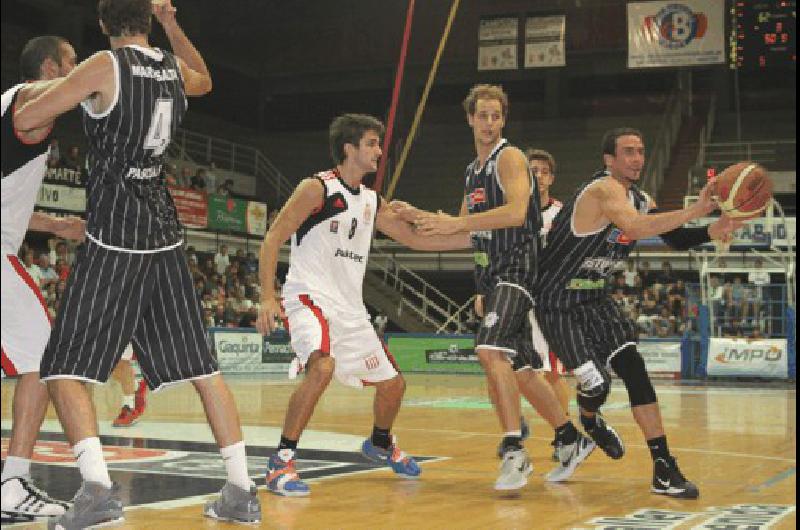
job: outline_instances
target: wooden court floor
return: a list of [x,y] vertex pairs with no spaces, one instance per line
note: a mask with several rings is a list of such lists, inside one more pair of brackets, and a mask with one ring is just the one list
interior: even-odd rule
[[[527,447],[534,461],[534,473],[528,485],[517,495],[500,495],[492,489],[499,464],[495,455],[499,426],[487,402],[484,378],[470,375],[409,375],[405,402],[394,430],[402,449],[411,454],[442,458],[423,462],[420,481],[403,480],[382,469],[353,469],[341,463],[329,468],[350,470],[312,478],[310,498],[282,498],[260,490],[264,518],[260,528],[521,528],[796,528],[796,389],[790,385],[696,386],[667,382],[656,384],[671,449],[685,474],[700,487],[701,497],[696,501],[676,500],[649,494],[652,468],[648,450],[630,414],[623,386],[615,386],[604,414],[626,442],[626,456],[614,462],[597,449],[566,485],[545,484],[542,476],[555,465],[550,459],[552,433],[530,407],[522,408],[534,428]],[[119,388],[111,383],[94,391],[103,435],[192,441],[211,440],[198,399],[188,384],[150,396],[148,409],[140,423],[124,431],[109,426],[118,408]],[[168,500],[130,507],[121,528],[235,528],[200,516],[204,497],[196,494],[197,478],[162,469],[158,473],[127,482],[112,467],[111,476],[126,486],[162,492]],[[346,451],[356,459],[360,440],[371,430],[371,390],[357,391],[333,382],[322,400],[300,445],[300,459],[308,447]],[[275,447],[284,410],[294,383],[278,376],[229,378],[245,425],[249,447]],[[33,474],[47,490],[73,465],[65,460],[58,472],[38,473],[48,466],[37,466]],[[6,439],[13,382],[2,383],[3,435]],[[59,436],[52,409],[45,424],[51,436]],[[256,479],[265,459],[255,458]],[[21,525],[17,528],[44,528],[42,523]],[[209,454],[209,460],[218,461],[218,454]]]

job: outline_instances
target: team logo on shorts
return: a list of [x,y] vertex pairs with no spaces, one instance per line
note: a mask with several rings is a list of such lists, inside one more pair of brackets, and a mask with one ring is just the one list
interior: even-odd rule
[[499,317],[496,312],[493,311],[488,313],[484,319],[483,323],[483,327],[490,328],[494,326],[499,320]]
[[339,220],[332,220],[330,223],[330,232],[333,233],[338,233],[339,224]]

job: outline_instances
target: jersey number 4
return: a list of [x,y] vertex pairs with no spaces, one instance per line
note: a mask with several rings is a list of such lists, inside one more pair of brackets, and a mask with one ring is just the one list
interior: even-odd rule
[[166,98],[159,98],[156,101],[153,113],[151,117],[150,126],[144,142],[144,149],[152,151],[153,156],[161,156],[169,144],[171,139],[171,128],[173,103],[172,99]]

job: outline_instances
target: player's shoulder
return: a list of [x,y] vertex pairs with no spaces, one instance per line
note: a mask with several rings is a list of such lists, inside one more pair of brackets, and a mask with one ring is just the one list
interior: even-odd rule
[[518,147],[512,144],[506,143],[500,150],[498,156],[498,163],[510,163],[519,161],[523,161],[527,164],[527,159],[523,151]]
[[331,169],[327,170],[320,171],[314,174],[312,178],[324,181],[337,180],[338,176],[335,170]]

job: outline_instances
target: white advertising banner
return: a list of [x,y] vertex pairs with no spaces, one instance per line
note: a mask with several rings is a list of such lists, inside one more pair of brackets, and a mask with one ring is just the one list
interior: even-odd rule
[[81,213],[85,212],[86,206],[86,188],[52,184],[44,182],[39,190],[36,202],[36,207],[46,209],[53,209],[77,213]]
[[213,335],[215,349],[220,368],[223,373],[255,373],[264,372],[262,364],[263,338],[261,334],[254,332],[233,332],[215,331]]
[[249,201],[247,205],[246,214],[246,229],[249,234],[254,235],[262,236],[266,233],[267,227],[267,206],[263,203]]
[[710,338],[707,365],[707,374],[711,376],[750,376],[784,378],[788,378],[788,370],[787,339],[761,339],[753,340],[733,338]]
[[676,378],[681,372],[681,344],[678,342],[653,342],[643,341],[638,344],[638,349],[644,360],[648,373],[655,374],[670,375]]
[[[796,237],[796,217],[788,217],[784,219],[777,217],[768,218],[762,217],[745,221],[744,226],[735,232],[731,241],[731,246],[767,246],[772,245],[780,247],[788,246],[790,241],[794,244]],[[704,226],[717,220],[717,218],[702,218],[686,224],[689,226]]]
[[627,4],[628,44],[628,68],[659,67],[673,67],[697,65],[720,64],[725,62],[725,0],[695,0],[669,1],[634,2]]
[[518,37],[518,18],[499,18],[481,19],[479,31],[478,70],[497,70],[516,69],[518,65],[517,55]]
[[537,17],[530,17],[526,18],[525,35],[525,68],[560,66],[565,66],[565,48],[564,44],[565,22],[565,15]]

